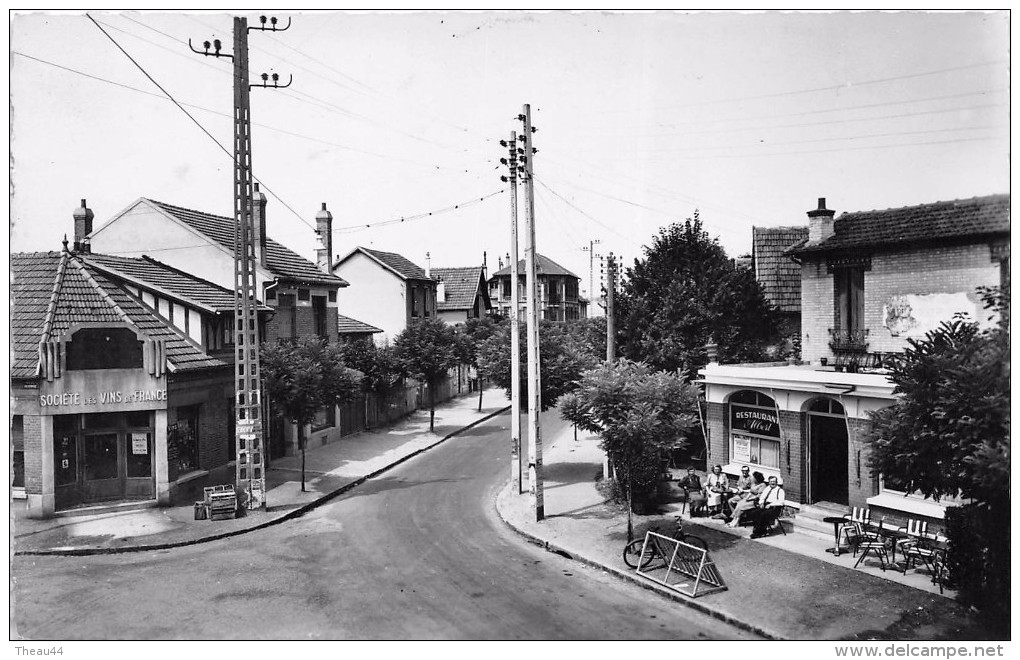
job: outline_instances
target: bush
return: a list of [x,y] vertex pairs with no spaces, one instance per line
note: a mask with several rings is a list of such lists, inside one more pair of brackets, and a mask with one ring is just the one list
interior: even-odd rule
[[1009,634],[1010,616],[1010,581],[1011,575],[1010,552],[1010,529],[1007,510],[1005,519],[988,507],[975,504],[969,504],[957,507],[949,507],[946,512],[946,533],[950,540],[948,558],[951,582],[958,593],[958,601],[981,611],[986,621],[998,631]]

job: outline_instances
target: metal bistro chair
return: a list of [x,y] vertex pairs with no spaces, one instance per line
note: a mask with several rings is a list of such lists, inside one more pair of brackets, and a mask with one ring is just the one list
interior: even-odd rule
[[871,531],[863,530],[860,535],[857,542],[857,547],[861,552],[860,556],[854,566],[855,568],[860,565],[869,553],[873,554],[880,561],[881,569],[885,571],[889,563],[887,552],[886,539],[884,535],[884,525],[885,521],[884,518],[880,521],[876,531]]
[[936,571],[934,564],[938,550],[935,544],[935,537],[930,534],[918,535],[913,544],[903,547],[904,563],[903,573],[906,574],[912,564],[916,569],[918,560],[922,562],[928,570],[930,574],[934,575]]
[[[928,521],[909,519],[905,531],[907,537],[896,541],[893,548],[893,560],[895,563],[895,555],[898,549],[901,553],[906,561],[907,558],[907,550],[913,547],[917,544],[919,539],[927,535]],[[906,563],[904,566],[904,574],[906,571]]]
[[947,551],[943,549],[935,549],[932,561],[932,580],[933,584],[938,584],[940,590],[940,594],[944,594],[944,587],[950,578],[950,574],[947,559]]
[[850,514],[845,515],[846,522],[840,525],[836,537],[838,546],[839,538],[846,538],[847,544],[852,547],[854,556],[856,556],[859,543],[863,537],[866,530],[870,522],[871,511],[865,507],[854,507]]

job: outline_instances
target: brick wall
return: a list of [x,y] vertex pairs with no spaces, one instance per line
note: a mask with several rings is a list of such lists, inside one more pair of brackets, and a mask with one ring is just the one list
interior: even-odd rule
[[873,475],[868,465],[869,450],[864,438],[871,426],[870,420],[850,418],[847,420],[849,429],[848,448],[848,463],[847,470],[849,506],[865,506],[867,498],[876,495],[878,491],[878,482],[877,475]]
[[780,421],[782,436],[780,451],[780,470],[783,480],[787,498],[794,501],[803,501],[803,497],[806,490],[806,477],[804,470],[806,457],[804,444],[803,422],[804,416],[801,412],[780,410]]
[[[41,472],[42,468],[42,458],[41,417],[37,415],[24,415],[24,423],[25,471],[25,493],[42,494]],[[52,442],[52,438],[47,438],[46,442]]]
[[[987,244],[937,246],[911,250],[883,251],[872,256],[872,268],[864,273],[865,326],[868,330],[868,350],[872,352],[901,352],[907,345],[906,337],[894,337],[883,324],[883,308],[892,296],[963,292],[976,301],[975,289],[982,285],[998,285],[1000,275],[999,264],[992,262],[990,249]],[[802,360],[815,363],[823,356],[833,356],[828,346],[830,328],[834,327],[834,291],[833,276],[827,272],[824,259],[816,262],[805,262],[802,266]],[[947,320],[953,315],[947,311]]]
[[202,403],[200,408],[198,428],[199,434],[199,468],[209,470],[223,465],[235,457],[228,455],[228,428],[227,419],[232,401],[220,396],[218,391],[215,396],[210,396],[208,400]]

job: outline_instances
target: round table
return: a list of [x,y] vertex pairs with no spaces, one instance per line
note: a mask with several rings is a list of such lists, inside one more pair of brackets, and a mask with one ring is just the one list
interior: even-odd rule
[[840,555],[839,540],[839,530],[841,524],[847,522],[847,519],[843,516],[832,516],[823,518],[823,522],[830,523],[833,525],[834,539],[834,547],[826,549],[826,551],[838,557]]

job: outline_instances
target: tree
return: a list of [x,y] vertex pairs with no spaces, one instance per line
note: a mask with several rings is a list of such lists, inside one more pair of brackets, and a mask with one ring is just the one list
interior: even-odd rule
[[1009,435],[1010,413],[1008,294],[986,288],[982,293],[988,307],[999,313],[999,323],[987,330],[961,315],[944,323],[920,340],[909,340],[907,349],[894,361],[889,372],[899,401],[872,414],[872,427],[866,437],[871,449],[870,467],[907,492],[917,491],[937,501],[944,496],[959,495],[970,502],[947,510],[947,533],[950,545],[950,565],[963,602],[981,609],[993,624],[1008,624],[1010,592],[1010,442]]
[[305,492],[305,426],[311,423],[320,410],[354,399],[359,386],[357,374],[343,364],[337,346],[316,338],[308,338],[296,343],[263,344],[260,358],[266,393],[272,402],[273,410],[296,424],[299,446],[302,455],[301,488]]
[[[604,347],[601,355],[592,352],[590,343],[571,333],[570,324],[558,324],[542,320],[539,327],[541,394],[541,410],[546,410],[555,405],[560,396],[573,388],[584,371],[597,365],[604,354]],[[478,350],[479,365],[495,384],[511,395],[510,324],[505,322],[491,337],[481,343]],[[526,328],[521,323],[520,334],[521,347],[520,380],[522,400],[528,400]]]
[[717,343],[720,361],[737,362],[763,361],[771,344],[779,342],[776,317],[751,269],[735,267],[717,240],[709,237],[696,210],[692,219],[663,228],[645,251],[645,259],[635,260],[616,302],[619,354],[664,370],[695,370],[707,364],[706,344]]
[[497,332],[499,326],[498,322],[489,317],[468,318],[462,329],[462,363],[472,365],[478,374],[479,397],[478,406],[478,411],[482,411],[483,395],[483,377],[487,375],[481,368],[478,360],[481,344]]
[[655,371],[647,365],[622,358],[613,363],[605,363],[584,373],[577,388],[560,399],[561,416],[581,429],[601,435],[600,447],[608,454],[628,501],[628,541],[632,540],[632,525],[630,515],[636,502],[651,501],[658,483],[664,457],[671,447],[684,444],[683,432],[698,424],[698,388],[686,381],[676,372]]
[[371,338],[362,338],[337,344],[337,349],[341,359],[345,365],[362,373],[361,387],[364,392],[385,393],[397,383],[402,378],[400,367],[397,363],[392,347],[388,346],[378,347]]
[[394,354],[403,374],[427,384],[429,391],[430,419],[430,432],[434,431],[434,409],[435,401],[434,390],[447,375],[448,370],[458,365],[464,352],[463,340],[459,337],[455,329],[440,319],[424,318],[413,322],[394,339]]

